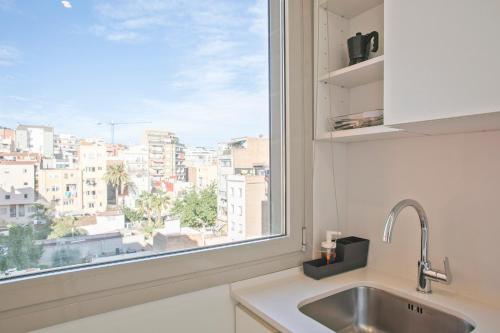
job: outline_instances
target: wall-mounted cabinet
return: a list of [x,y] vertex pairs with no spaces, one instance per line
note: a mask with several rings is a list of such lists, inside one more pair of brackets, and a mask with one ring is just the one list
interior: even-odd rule
[[385,47],[385,118],[386,124],[426,134],[433,134],[494,129],[500,129],[500,44],[497,39],[500,34],[500,0],[464,1],[436,0],[385,0],[385,13],[386,38]]
[[[383,52],[384,48],[383,19],[383,1],[354,1],[332,0],[319,0],[316,4],[315,19],[316,99],[315,136],[316,140],[331,139],[329,138],[347,140],[352,137],[358,137],[359,129],[337,131],[333,130],[332,122],[336,117],[354,114],[361,112],[383,108]],[[350,66],[347,44],[347,39],[359,32],[365,34],[373,31],[379,31],[379,47],[377,52],[370,54],[370,59],[364,62]],[[361,102],[358,97],[360,94],[366,95]]]
[[[320,0],[316,2],[315,21],[315,72],[316,76],[315,99],[315,140],[332,140],[342,142],[357,141],[397,135],[402,131],[387,127],[382,124],[375,126],[343,130],[335,129],[335,120],[340,117],[375,111],[381,112],[384,108],[384,2],[380,0]],[[369,59],[349,66],[349,58],[347,40],[359,32],[364,35],[374,31],[378,31],[378,51],[369,53]]]
[[[315,5],[315,139],[345,142],[384,139],[411,135],[462,132],[500,129],[500,62],[496,59],[500,51],[500,43],[496,42],[500,31],[500,1],[494,0],[454,2],[449,0],[316,0]],[[359,32],[366,34],[377,30],[379,34],[379,48],[377,52],[371,53],[368,60],[349,66],[347,39]],[[384,121],[376,126],[353,129],[341,129],[335,121],[346,116],[383,109]]]

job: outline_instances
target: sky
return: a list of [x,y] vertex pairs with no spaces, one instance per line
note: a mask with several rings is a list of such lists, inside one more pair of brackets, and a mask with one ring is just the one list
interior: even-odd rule
[[81,137],[99,137],[110,141],[110,127],[96,123],[117,122],[148,122],[150,123],[116,126],[115,143],[139,144],[146,128],[174,131],[184,144],[211,147],[235,137],[264,135],[268,137],[268,99],[267,0],[69,0],[69,6],[58,0],[0,0],[0,126],[14,128],[19,124],[32,124],[53,126],[56,133],[72,134]]

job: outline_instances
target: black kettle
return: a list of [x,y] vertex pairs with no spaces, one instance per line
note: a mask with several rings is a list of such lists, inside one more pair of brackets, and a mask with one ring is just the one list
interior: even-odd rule
[[357,64],[368,59],[370,51],[371,40],[373,39],[373,47],[371,52],[375,52],[378,50],[378,46],[379,36],[377,30],[363,36],[361,32],[356,33],[356,35],[352,37],[347,40],[348,46],[349,58],[350,60],[349,65]]

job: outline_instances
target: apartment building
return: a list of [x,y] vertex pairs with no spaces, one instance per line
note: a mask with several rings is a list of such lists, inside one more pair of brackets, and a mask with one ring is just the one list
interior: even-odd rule
[[44,158],[52,158],[54,154],[54,131],[52,127],[36,125],[20,125],[16,127],[15,136],[15,145],[17,150],[24,152],[32,152],[41,154]]
[[231,175],[227,177],[227,183],[228,193],[227,197],[228,211],[228,237],[232,240],[240,240],[262,236],[264,229],[263,223],[268,220],[269,211],[262,208],[267,207],[264,203],[268,201],[267,194],[267,183],[264,175]]
[[67,134],[54,134],[54,153],[55,163],[54,168],[60,169],[65,168],[71,169],[78,168],[78,156],[79,140],[76,136]]
[[185,165],[185,145],[178,142],[175,145],[175,179],[181,182],[185,182],[187,179],[187,171]]
[[198,166],[187,167],[187,181],[193,185],[195,189],[199,190],[207,187],[212,184],[216,184],[218,177],[217,170],[217,165],[204,165]]
[[0,152],[11,152],[15,151],[15,132],[13,129],[2,127],[0,127]]
[[232,157],[231,150],[229,144],[225,143],[220,143],[217,148],[217,219],[220,224],[224,224],[227,223],[227,213],[228,215],[227,206],[227,177],[234,174],[234,170],[232,166]]
[[174,180],[185,181],[186,177],[186,173],[184,163],[185,158],[184,153],[184,145],[180,144],[177,136],[173,133],[168,131],[152,130],[147,130],[145,134],[145,143],[148,148],[148,168],[151,185],[157,187],[161,186],[161,183],[170,180]]
[[38,195],[40,200],[50,204],[54,207],[56,215],[61,215],[67,213],[82,213],[82,173],[80,169],[42,169],[37,172],[38,184]]
[[37,165],[37,161],[6,160],[2,159],[0,162],[0,226],[4,226],[11,223],[18,223],[20,224],[29,223],[33,205],[36,199],[35,194],[35,172]]
[[211,165],[215,165],[217,160],[217,153],[215,149],[208,148],[204,147],[185,147],[185,167],[195,167]]
[[79,144],[79,170],[81,171],[82,183],[82,203],[83,211],[86,213],[92,214],[105,211],[107,206],[107,185],[104,179],[106,171],[106,146],[104,142],[100,140],[89,139],[87,140],[81,140]]
[[[244,137],[234,139],[229,142],[218,145],[217,154],[217,181],[218,185],[217,192],[217,200],[218,204],[217,217],[219,223],[228,223],[229,209],[230,207],[228,203],[230,194],[228,184],[228,177],[235,175],[251,176],[260,175],[264,175],[269,167],[269,139],[261,137]],[[252,201],[252,196],[247,198]],[[256,201],[260,196],[258,194]],[[264,192],[266,187],[263,187]]]

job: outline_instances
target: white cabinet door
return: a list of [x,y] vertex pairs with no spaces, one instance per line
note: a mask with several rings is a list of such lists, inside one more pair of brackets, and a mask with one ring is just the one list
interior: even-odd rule
[[384,109],[385,123],[389,125],[470,115],[500,111],[500,0],[385,0],[385,78]]
[[236,316],[235,320],[236,324],[236,333],[277,333],[279,332],[271,327],[271,326],[264,322],[259,318],[248,310],[245,309],[238,304],[236,307]]

